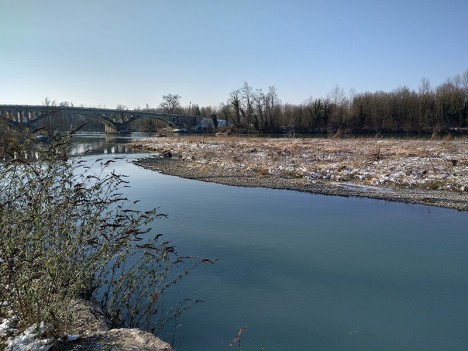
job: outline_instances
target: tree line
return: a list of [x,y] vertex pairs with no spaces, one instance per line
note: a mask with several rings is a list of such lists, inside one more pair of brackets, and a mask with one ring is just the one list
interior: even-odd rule
[[356,93],[352,90],[348,95],[338,85],[324,98],[310,98],[301,104],[282,104],[274,87],[269,87],[267,92],[253,88],[247,83],[232,92],[227,102],[220,105],[216,112],[219,118],[229,120],[232,125],[245,131],[268,132],[276,132],[293,129],[298,132],[311,133],[327,133],[339,131],[354,133],[379,132],[417,132],[431,133],[457,128],[468,128],[468,70],[462,74],[451,78],[436,88],[432,88],[428,79],[422,79],[418,91],[411,90],[404,86],[389,92],[375,92]]
[[231,127],[243,132],[261,132],[274,133],[294,130],[301,133],[333,133],[339,131],[351,133],[398,132],[429,133],[458,129],[466,130],[468,126],[468,70],[449,79],[433,89],[428,79],[422,78],[417,92],[404,86],[389,92],[382,91],[357,93],[352,89],[348,94],[337,85],[326,97],[310,98],[300,104],[282,103],[274,86],[269,87],[266,91],[254,88],[246,82],[239,88],[232,91],[226,101],[217,107],[181,106],[179,95],[165,95],[159,108],[167,112],[189,114],[227,120]]
[[[201,106],[191,103],[187,106],[182,106],[180,94],[164,94],[158,107],[154,108],[147,104],[144,108],[136,107],[135,110],[197,116],[211,118],[215,121],[222,119],[228,122],[228,126],[244,133],[279,133],[293,130],[300,133],[334,133],[338,131],[350,133],[399,132],[424,133],[442,132],[455,129],[468,130],[468,69],[462,74],[456,75],[433,89],[428,79],[423,78],[417,91],[402,86],[390,92],[383,91],[356,93],[353,89],[347,93],[337,85],[326,97],[310,98],[300,104],[282,103],[274,86],[270,86],[266,91],[260,88],[254,88],[246,82],[239,88],[232,91],[226,101],[216,106]],[[154,121],[141,121],[140,129],[155,130]],[[123,105],[118,105],[117,109],[128,109]],[[59,105],[71,104],[66,102]]]

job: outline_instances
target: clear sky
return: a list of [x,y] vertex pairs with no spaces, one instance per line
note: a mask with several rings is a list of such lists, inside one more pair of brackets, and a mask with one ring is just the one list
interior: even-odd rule
[[70,101],[76,105],[80,104],[115,108],[118,103],[131,108],[147,105],[158,107],[164,94],[180,94],[183,106],[192,103],[215,106],[227,100],[231,91],[241,87],[245,81],[255,88],[267,90],[269,86],[275,86],[283,103],[300,104],[310,97],[325,97],[337,84],[347,92],[352,88],[357,92],[391,91],[401,86],[417,89],[422,78],[427,78],[433,87],[468,69],[468,0],[156,0],[0,0],[0,104],[41,104],[46,97],[57,102]]

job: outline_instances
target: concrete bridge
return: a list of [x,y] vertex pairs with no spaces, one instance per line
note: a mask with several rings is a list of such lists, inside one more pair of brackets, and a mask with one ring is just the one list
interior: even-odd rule
[[0,105],[0,117],[4,117],[8,120],[10,124],[20,127],[29,127],[34,123],[47,118],[53,119],[62,116],[72,117],[77,116],[83,116],[102,123],[105,127],[106,133],[120,133],[129,131],[129,124],[134,121],[142,118],[157,119],[165,122],[170,126],[174,127],[183,126],[195,126],[202,118],[198,116],[192,116],[141,111],[137,110],[123,110],[96,108],[90,108],[63,106],[44,106],[22,105]]

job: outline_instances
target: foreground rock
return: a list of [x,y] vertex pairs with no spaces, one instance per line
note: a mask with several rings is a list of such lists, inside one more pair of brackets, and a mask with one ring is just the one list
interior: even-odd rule
[[153,335],[138,329],[113,329],[106,331],[101,331],[92,333],[75,341],[63,343],[52,350],[67,350],[96,351],[104,350],[115,351],[171,351],[172,349],[169,344],[162,341]]
[[319,194],[346,196],[355,196],[446,207],[464,211],[468,210],[468,138],[436,140],[366,138],[341,139],[325,138],[291,139],[220,137],[184,137],[182,138],[152,138],[132,143],[134,147],[157,152],[161,156],[140,160],[136,164],[167,174],[188,178],[237,186],[262,187],[303,191]]
[[53,346],[52,350],[59,351],[69,351],[73,350],[88,351],[98,351],[102,350],[117,351],[172,351],[170,345],[151,334],[138,329],[121,328],[117,329],[111,329],[109,323],[104,316],[100,308],[90,302],[82,300],[78,300],[73,304],[72,309],[74,318],[67,334],[79,336],[74,340],[65,341]]

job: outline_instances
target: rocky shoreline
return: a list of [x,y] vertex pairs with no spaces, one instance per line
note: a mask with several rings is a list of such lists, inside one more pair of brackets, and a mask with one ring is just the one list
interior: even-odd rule
[[203,181],[243,187],[261,187],[292,190],[333,196],[360,197],[449,208],[468,212],[468,139],[421,140],[412,139],[358,138],[349,139],[333,138],[319,138],[297,139],[222,137],[206,137],[152,138],[132,143],[133,147],[157,152],[156,156],[138,160],[135,164],[165,174]]
[[136,328],[118,328],[112,329],[110,323],[105,317],[101,309],[97,304],[81,299],[76,299],[70,307],[73,314],[73,319],[68,331],[70,335],[77,335],[69,340],[58,342],[51,348],[51,351],[101,351],[105,350],[114,351],[173,351],[171,346],[154,335]]

